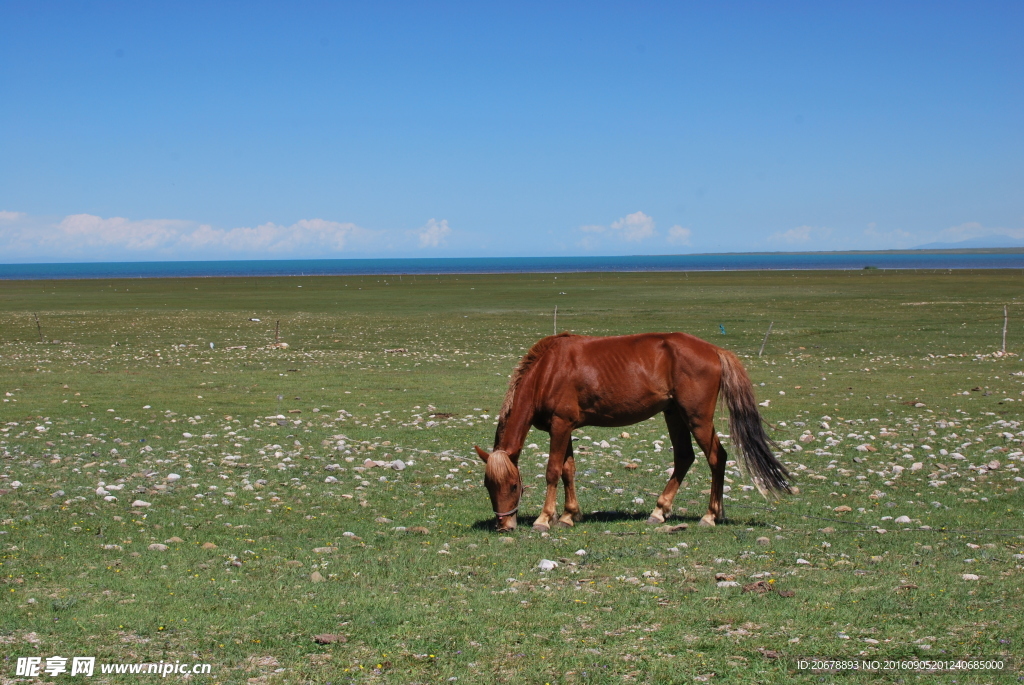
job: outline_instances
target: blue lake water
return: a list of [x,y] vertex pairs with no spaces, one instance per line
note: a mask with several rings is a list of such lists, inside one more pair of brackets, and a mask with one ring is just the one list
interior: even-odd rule
[[644,272],[675,271],[784,270],[838,270],[861,269],[867,266],[883,269],[977,269],[1024,268],[1024,251],[1002,252],[948,251],[776,253],[748,253],[651,256],[613,256],[478,258],[340,259],[304,260],[189,261],[26,264],[0,264],[0,280],[59,279],[209,277],[321,275],[500,273]]

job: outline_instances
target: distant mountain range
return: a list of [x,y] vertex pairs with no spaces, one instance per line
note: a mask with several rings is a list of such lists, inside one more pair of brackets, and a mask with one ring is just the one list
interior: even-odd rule
[[991,236],[966,240],[954,243],[938,242],[930,243],[917,246],[912,249],[967,249],[990,248],[1024,248],[1024,240],[1016,240],[1012,238],[1004,236]]

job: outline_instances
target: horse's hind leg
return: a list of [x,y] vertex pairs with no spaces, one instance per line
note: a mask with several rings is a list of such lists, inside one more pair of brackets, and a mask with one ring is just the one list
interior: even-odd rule
[[671,512],[673,500],[682,482],[695,459],[689,431],[686,419],[681,409],[674,404],[664,411],[674,455],[674,464],[673,473],[670,477],[663,492],[657,501],[656,507],[646,522],[653,525],[664,523]]
[[533,529],[540,531],[549,531],[556,514],[556,501],[558,481],[563,475],[563,469],[566,453],[571,440],[571,426],[562,421],[554,420],[550,429],[551,441],[548,461],[545,475],[547,484],[545,500],[541,513],[534,522]]
[[570,436],[566,451],[561,475],[565,494],[564,512],[558,521],[558,526],[571,527],[582,518],[580,507],[577,499],[574,479],[575,473],[575,464]]
[[701,520],[701,525],[712,526],[724,519],[723,488],[726,463],[728,456],[718,437],[712,421],[709,420],[693,428],[694,437],[705,454],[711,471],[712,481],[708,512]]

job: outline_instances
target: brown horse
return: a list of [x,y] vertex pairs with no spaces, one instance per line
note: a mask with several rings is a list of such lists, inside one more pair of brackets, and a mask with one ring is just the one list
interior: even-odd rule
[[652,333],[611,337],[591,337],[563,333],[537,341],[514,369],[499,417],[492,453],[475,448],[486,465],[485,481],[500,532],[515,529],[523,482],[518,466],[519,455],[531,426],[550,433],[551,437],[546,473],[546,499],[533,528],[548,531],[556,517],[556,496],[559,477],[566,487],[564,512],[556,524],[569,527],[582,518],[574,483],[575,466],[571,441],[572,430],[584,426],[618,427],[634,424],[664,412],[674,453],[674,470],[647,523],[663,523],[671,511],[672,500],[695,458],[690,438],[691,433],[707,458],[713,477],[708,511],[700,523],[711,526],[723,519],[723,483],[727,456],[712,422],[720,392],[730,413],[731,438],[740,451],[739,463],[763,496],[791,491],[788,471],[773,455],[758,412],[752,385],[742,364],[734,354],[691,335],[680,333]]

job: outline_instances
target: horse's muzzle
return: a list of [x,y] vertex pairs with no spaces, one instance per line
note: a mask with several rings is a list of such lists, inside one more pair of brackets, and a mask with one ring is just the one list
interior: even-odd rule
[[517,515],[515,513],[505,516],[497,516],[497,532],[510,532],[516,529],[517,525]]

